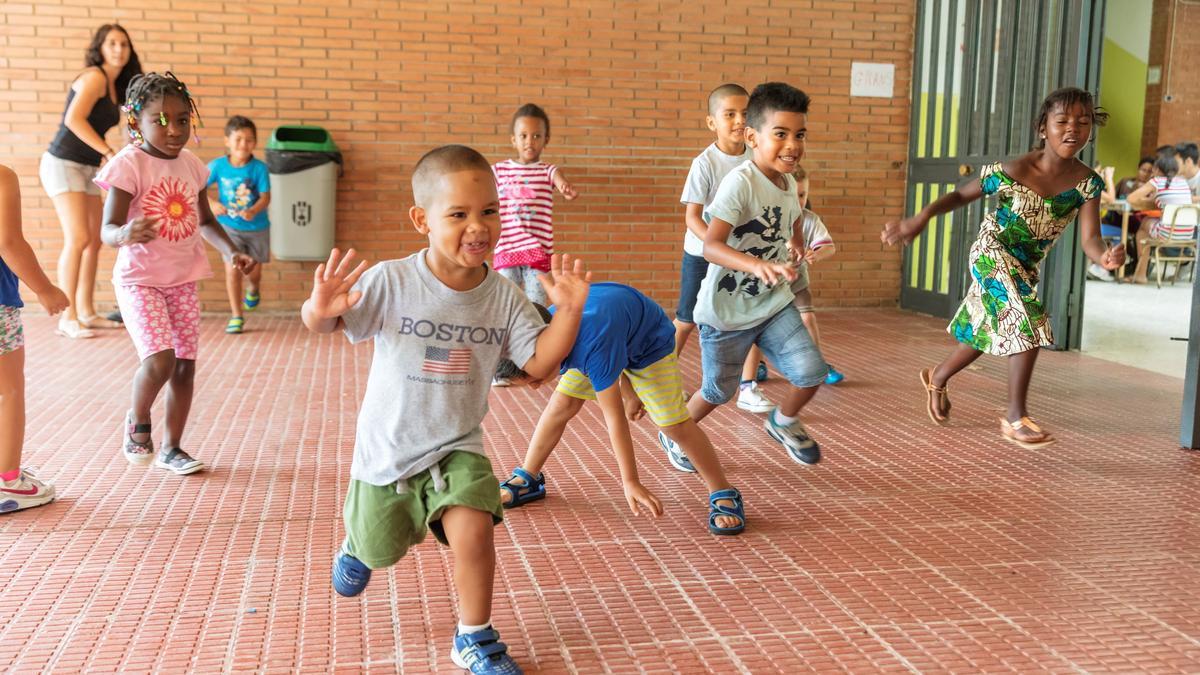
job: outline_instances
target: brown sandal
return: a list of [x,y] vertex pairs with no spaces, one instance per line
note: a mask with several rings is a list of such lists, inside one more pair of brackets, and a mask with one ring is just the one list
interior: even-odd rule
[[919,374],[921,382],[927,392],[927,412],[931,420],[940,425],[947,421],[951,407],[946,387],[938,387],[932,384],[931,378],[932,372],[929,368],[921,369]]
[[1005,439],[1027,449],[1035,450],[1043,448],[1055,443],[1057,439],[1043,430],[1032,420],[1028,417],[1021,417],[1017,422],[1011,422],[1001,417],[1001,432]]

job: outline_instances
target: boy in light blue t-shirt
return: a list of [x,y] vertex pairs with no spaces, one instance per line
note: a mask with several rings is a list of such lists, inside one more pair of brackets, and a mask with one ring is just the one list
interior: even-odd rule
[[[805,154],[808,95],[784,83],[773,82],[759,85],[750,96],[747,112],[746,142],[753,148],[753,157],[728,173],[703,214],[708,226],[703,251],[711,266],[701,285],[694,316],[699,329],[702,354],[703,384],[688,403],[689,413],[697,422],[737,393],[742,364],[752,346],[757,345],[792,386],[783,402],[769,414],[764,426],[771,437],[783,444],[792,460],[811,465],[820,460],[820,449],[798,418],[799,411],[813,397],[829,370],[793,303],[794,295],[788,282],[797,278],[791,251],[803,251],[802,214],[792,173]],[[677,468],[680,449],[672,441],[660,439]]]
[[252,155],[256,142],[256,128],[253,122],[244,116],[236,115],[229,119],[225,128],[225,143],[228,150],[227,156],[210,161],[208,186],[217,185],[219,201],[210,203],[214,214],[239,251],[248,255],[259,263],[249,275],[245,275],[245,295],[242,294],[243,274],[226,259],[226,287],[232,315],[226,326],[226,332],[234,335],[244,331],[244,311],[254,311],[261,300],[261,277],[263,265],[269,261],[269,224],[267,210],[270,200],[269,174],[266,164]]

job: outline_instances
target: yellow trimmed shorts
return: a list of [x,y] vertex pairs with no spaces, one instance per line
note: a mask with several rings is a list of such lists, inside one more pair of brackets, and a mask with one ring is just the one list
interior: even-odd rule
[[[623,370],[653,422],[661,428],[682,423],[690,418],[683,396],[681,376],[674,354],[669,354],[658,361],[644,368]],[[596,394],[590,379],[577,369],[570,369],[559,378],[556,391],[570,397],[585,400],[596,400]]]

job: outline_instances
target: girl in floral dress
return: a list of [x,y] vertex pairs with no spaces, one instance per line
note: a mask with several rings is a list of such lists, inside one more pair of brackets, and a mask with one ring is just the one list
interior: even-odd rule
[[1121,244],[1107,249],[1099,234],[1099,197],[1105,187],[1103,179],[1075,157],[1091,139],[1094,127],[1103,126],[1108,114],[1096,108],[1091,94],[1078,88],[1062,88],[1050,94],[1042,104],[1036,124],[1038,141],[1034,150],[1011,161],[984,166],[979,179],[950,192],[910,218],[886,223],[880,238],[888,244],[911,242],[927,225],[930,219],[960,208],[986,195],[997,195],[996,209],[987,214],[969,254],[972,283],[948,330],[960,342],[956,349],[935,368],[920,370],[920,378],[927,391],[927,413],[936,424],[945,423],[951,409],[946,387],[950,378],[984,353],[1009,357],[1009,389],[1007,413],[1000,421],[1003,438],[1029,449],[1043,448],[1056,440],[1029,418],[1026,405],[1029,383],[1040,347],[1054,344],[1049,319],[1037,294],[1038,265],[1066,227],[1078,216],[1081,229],[1081,247],[1090,260],[1111,271],[1123,265],[1126,252]]
[[[197,280],[211,275],[202,238],[209,241],[246,274],[256,265],[253,259],[237,250],[212,213],[205,192],[208,170],[205,164],[185,148],[197,110],[185,85],[169,73],[140,75],[129,83],[124,109],[132,142],[104,166],[94,181],[109,192],[103,212],[102,240],[119,249],[113,277],[118,303],[141,362],[134,378],[131,406],[123,426],[123,454],[130,463],[154,465],[181,475],[200,471],[205,465],[181,449],[181,440],[191,404],[200,324]],[[169,383],[166,405],[166,432],[156,457],[151,436],[151,406],[162,388]]]

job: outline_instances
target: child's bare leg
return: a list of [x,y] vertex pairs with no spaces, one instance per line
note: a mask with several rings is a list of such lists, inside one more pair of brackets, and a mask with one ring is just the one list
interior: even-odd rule
[[820,347],[817,318],[815,313],[811,311],[805,311],[800,313],[803,324],[809,333],[815,346],[819,349]]
[[[137,424],[149,424],[151,420],[151,408],[159,392],[172,376],[175,369],[176,360],[173,350],[165,350],[146,357],[142,362],[134,377],[132,391],[132,423]],[[150,439],[150,433],[135,433],[130,436],[136,443],[147,443]]]
[[741,382],[752,382],[756,381],[758,363],[762,360],[762,354],[760,349],[756,343],[750,349],[743,366],[741,378]]
[[242,273],[237,267],[229,263],[226,263],[225,270],[227,297],[231,311],[232,316],[237,317],[243,317],[242,306]]
[[815,395],[819,388],[818,386],[808,387],[798,387],[792,386],[784,400],[778,407],[779,414],[789,417],[797,417],[800,411]]
[[[549,456],[560,441],[568,422],[583,408],[584,400],[571,397],[556,391],[552,395],[550,400],[539,419],[523,462],[521,468],[535,476],[540,472]],[[501,489],[501,501],[506,504],[512,500],[511,492]],[[510,480],[516,485],[523,485],[526,481],[514,475]]]
[[692,395],[687,404],[689,415],[694,422],[698,423],[705,417],[719,406],[709,402],[703,398],[702,392],[698,390]]
[[686,345],[695,328],[695,324],[684,322],[676,318],[672,321],[675,329],[675,355],[678,359]]
[[[661,428],[663,432],[680,447],[705,482],[709,493],[731,488],[729,483],[710,440],[694,421],[690,419],[681,423]],[[729,516],[720,516],[715,520],[718,528],[733,528],[740,524],[737,518]],[[731,500],[718,500],[720,504],[732,508],[736,505]]]
[[1026,404],[1027,395],[1032,374],[1040,349],[1035,348],[1030,350],[1009,356],[1008,404],[1007,418],[1010,422],[1014,422],[1028,415]]
[[26,418],[25,413],[25,382],[24,373],[25,351],[21,348],[0,356],[0,473],[6,473],[19,469],[23,444]]
[[468,625],[485,625],[490,623],[491,617],[495,564],[495,553],[493,537],[493,521],[490,513],[463,506],[454,506],[445,510],[441,517],[441,523],[454,557],[454,579],[459,601],[459,622]]
[[188,418],[193,397],[195,366],[195,361],[190,359],[176,359],[171,377],[166,399],[166,433],[164,437],[165,449],[181,447],[181,441]]
[[950,378],[979,358],[982,352],[966,344],[959,343],[954,351],[933,370],[930,377],[932,384],[938,387],[945,387]]
[[256,295],[260,292],[263,265],[261,264],[255,266],[251,272],[246,277],[246,292],[249,294]]

